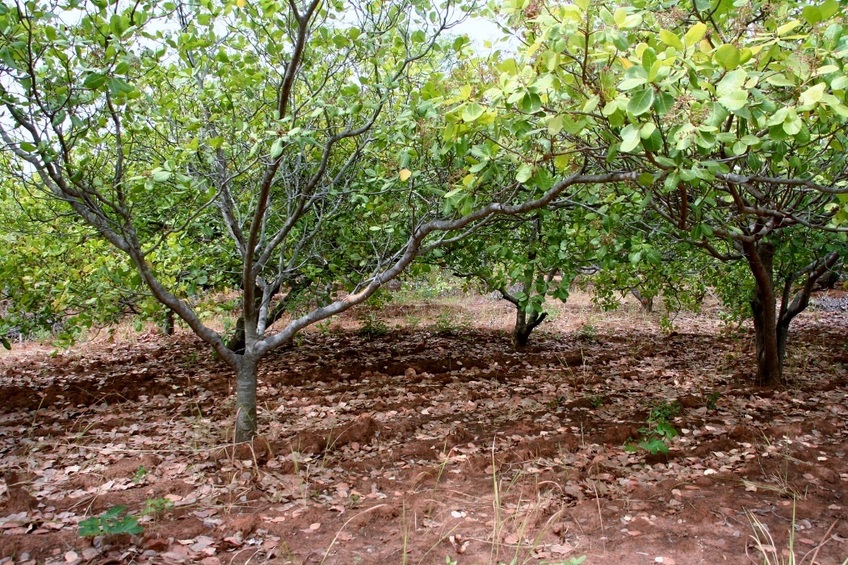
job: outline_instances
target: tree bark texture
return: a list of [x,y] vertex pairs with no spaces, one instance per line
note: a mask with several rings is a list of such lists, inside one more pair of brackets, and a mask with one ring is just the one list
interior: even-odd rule
[[[755,291],[750,304],[754,321],[757,359],[757,372],[755,381],[758,386],[773,386],[781,384],[783,360],[778,342],[778,322],[776,309],[777,303],[774,290],[773,269],[774,245],[768,242],[761,241],[742,244],[745,256],[755,280]],[[785,335],[783,351],[785,354]]]
[[544,321],[547,316],[546,311],[540,314],[533,312],[528,316],[527,312],[519,306],[516,306],[516,320],[513,332],[513,345],[516,350],[524,349],[529,344],[529,337],[533,330]]
[[239,443],[252,440],[256,432],[257,426],[256,414],[257,410],[257,359],[245,356],[241,360],[236,370],[237,408],[235,427],[235,442]]

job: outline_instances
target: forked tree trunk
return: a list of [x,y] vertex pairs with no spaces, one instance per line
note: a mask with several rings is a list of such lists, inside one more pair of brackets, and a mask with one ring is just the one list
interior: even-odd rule
[[[779,307],[775,291],[773,271],[774,245],[769,242],[744,242],[742,247],[755,281],[755,291],[751,303],[755,332],[757,360],[756,384],[760,386],[775,386],[783,383],[783,366],[785,361],[789,327],[792,320],[807,307],[813,289],[818,280],[829,273],[838,260],[838,254],[834,252],[814,261],[799,271],[784,278]],[[806,279],[800,289],[791,297],[793,284],[805,274]]]
[[[303,283],[298,281],[292,284],[288,292],[274,307],[268,318],[267,324],[269,327],[282,317],[290,303],[300,295],[305,287]],[[240,354],[244,352],[246,345],[246,336],[244,316],[242,314],[237,320],[236,327],[226,344],[227,348],[235,352]],[[255,302],[257,310],[260,306],[261,298],[258,297]],[[256,293],[260,297],[262,292],[257,286]],[[275,293],[279,291],[279,285],[277,285],[272,292]]]
[[529,344],[529,337],[533,330],[544,321],[547,316],[546,312],[540,313],[533,312],[528,316],[527,312],[516,304],[516,320],[513,332],[513,345],[516,350],[524,349]]
[[239,443],[252,440],[256,432],[257,426],[256,416],[257,412],[257,359],[247,356],[243,356],[236,371],[236,382],[237,410],[235,426],[235,442]]

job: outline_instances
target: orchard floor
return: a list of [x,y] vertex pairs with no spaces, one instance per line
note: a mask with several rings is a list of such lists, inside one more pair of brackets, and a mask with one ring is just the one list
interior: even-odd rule
[[[763,563],[762,551],[778,555],[771,563],[787,562],[790,549],[798,563],[842,564],[848,554],[848,313],[808,310],[793,323],[787,372],[790,383],[785,389],[758,389],[750,385],[754,358],[750,334],[725,330],[713,311],[677,316],[674,334],[660,332],[659,314],[641,314],[632,303],[613,313],[601,313],[578,294],[535,333],[527,352],[513,353],[507,333],[511,312],[504,304],[478,296],[391,303],[369,319],[387,321],[389,335],[361,336],[354,313],[303,335],[295,347],[275,353],[262,365],[259,395],[260,437],[251,445],[227,446],[235,406],[229,369],[186,331],[169,338],[150,332],[108,341],[102,336],[63,352],[26,344],[0,357],[0,563],[460,564],[565,563],[584,555],[588,564]],[[80,538],[78,522],[123,504],[145,530],[141,533]],[[668,454],[624,450],[642,436],[652,412],[663,412],[680,435],[670,440]]]

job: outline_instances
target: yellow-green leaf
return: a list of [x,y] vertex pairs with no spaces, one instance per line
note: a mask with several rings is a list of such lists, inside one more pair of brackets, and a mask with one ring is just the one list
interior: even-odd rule
[[617,8],[614,13],[613,18],[614,16],[614,21],[617,26],[622,26],[627,18],[627,11],[623,8]]
[[788,33],[800,26],[801,22],[798,20],[792,20],[778,27],[776,31],[777,35],[780,36]]
[[813,105],[821,101],[826,85],[826,84],[822,82],[815,85],[809,88],[800,95],[799,100],[802,106]]
[[694,45],[701,40],[704,36],[707,30],[707,25],[703,23],[699,22],[691,27],[686,33],[684,37],[684,42],[686,46],[690,46]]
[[631,123],[621,131],[622,142],[620,148],[621,152],[629,152],[635,149],[640,143],[641,138],[640,133],[640,129]]
[[557,135],[562,130],[563,126],[563,120],[562,115],[554,115],[547,120],[548,131],[550,135]]
[[522,163],[519,167],[516,176],[516,181],[520,183],[524,183],[528,181],[531,177],[533,172],[533,168],[530,164],[526,163]]
[[665,29],[661,29],[659,33],[659,39],[665,44],[669,46],[682,51],[684,49],[684,45],[678,36],[672,32]]

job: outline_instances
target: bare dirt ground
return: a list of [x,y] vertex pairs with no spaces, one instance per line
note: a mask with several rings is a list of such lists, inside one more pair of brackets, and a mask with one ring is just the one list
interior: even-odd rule
[[[534,334],[529,351],[514,353],[507,334],[511,313],[506,305],[479,296],[390,304],[370,320],[386,321],[392,332],[378,336],[360,335],[362,312],[304,334],[293,348],[275,353],[261,368],[260,437],[250,446],[227,446],[235,406],[229,369],[187,332],[168,338],[148,333],[110,342],[102,338],[60,353],[38,346],[21,346],[0,360],[0,563],[474,564],[568,563],[584,555],[588,564],[763,563],[763,549],[779,562],[834,564],[848,559],[848,315],[843,311],[807,311],[793,324],[785,390],[758,389],[749,385],[754,359],[750,333],[724,330],[713,311],[679,316],[670,336],[659,331],[659,316],[643,314],[632,305],[604,314],[577,295]],[[144,529],[143,533],[82,538],[78,523],[122,504]],[[649,438],[660,414],[677,430],[666,454],[624,448]]]

